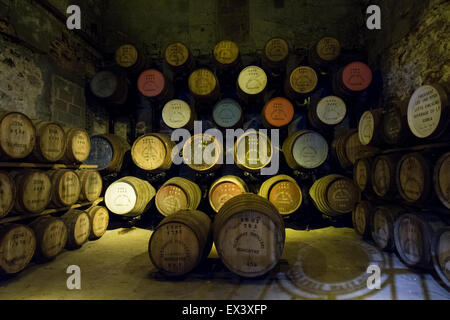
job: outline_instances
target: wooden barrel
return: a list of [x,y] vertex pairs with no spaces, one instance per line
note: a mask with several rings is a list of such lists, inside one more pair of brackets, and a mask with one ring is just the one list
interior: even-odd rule
[[363,158],[365,159],[360,159],[356,161],[354,168],[353,175],[354,181],[361,191],[365,193],[370,192],[372,183],[371,181],[372,171],[372,161],[367,158]]
[[330,37],[326,37],[315,43],[313,47],[309,50],[308,57],[308,61],[311,66],[320,69],[327,67],[338,59],[341,53],[341,47],[340,43],[337,39]]
[[244,106],[248,107],[252,104],[257,106],[262,105],[268,81],[267,75],[263,69],[257,66],[248,66],[241,71],[238,77],[237,86],[237,94],[240,101]]
[[141,169],[149,171],[166,171],[170,169],[172,164],[172,152],[175,144],[168,135],[155,133],[151,133],[140,137],[133,144],[131,151],[131,155],[134,163]]
[[106,102],[119,105],[125,103],[127,99],[129,91],[129,86],[126,77],[122,73],[115,72],[108,70],[104,70],[99,72],[91,79],[90,84],[90,89],[93,95],[98,98]]
[[241,58],[239,48],[235,42],[228,40],[223,40],[216,44],[214,51],[214,56],[216,64],[217,71],[229,72],[233,73],[237,71],[237,70],[241,64]]
[[203,69],[198,69],[191,73],[189,77],[188,82],[189,89],[196,102],[201,105],[205,105],[214,104],[220,97],[220,88],[219,81],[214,73],[208,69],[202,68]]
[[382,123],[381,128],[383,141],[387,144],[391,145],[395,145],[402,146],[408,143],[408,141],[413,137],[409,129],[406,114],[403,114],[402,110],[398,107],[392,107],[384,114]]
[[315,205],[319,211],[329,216],[337,216],[352,212],[356,205],[361,199],[361,193],[358,187],[354,184],[352,180],[340,175],[329,175],[315,181],[309,192],[310,195]]
[[370,238],[371,232],[371,227],[372,217],[374,209],[369,201],[362,201],[357,203],[355,207],[352,212],[352,221],[355,232],[359,235],[365,239]]
[[365,146],[370,145],[379,145],[381,142],[380,127],[382,123],[383,111],[381,108],[376,110],[369,110],[363,113],[359,121],[358,131],[360,143]]
[[269,137],[265,134],[259,131],[251,131],[249,130],[238,138],[235,144],[234,153],[235,164],[241,169],[250,172],[257,172],[269,165],[272,159],[272,146]]
[[244,193],[248,193],[249,189],[245,181],[238,177],[229,175],[228,176],[224,176],[216,180],[211,186],[209,190],[209,194],[208,198],[212,209],[217,213],[220,209],[227,201],[236,196]]
[[197,172],[210,172],[219,169],[223,163],[224,151],[222,146],[218,139],[211,135],[207,134],[198,134],[200,135],[195,135],[188,139],[184,145],[182,153],[184,163]]
[[354,96],[368,89],[372,82],[373,76],[372,71],[368,65],[362,62],[357,61],[349,64],[341,69],[334,75],[333,80],[333,90],[336,95],[341,97],[345,97]]
[[223,99],[216,104],[213,109],[213,118],[214,122],[219,128],[228,129],[242,127],[244,115],[243,111],[241,107],[238,102],[232,99]]
[[137,85],[140,93],[145,97],[156,102],[166,102],[172,99],[174,95],[174,88],[161,72],[155,69],[149,69],[142,72],[139,76]]
[[176,178],[169,179],[158,191],[156,195],[155,202],[158,211],[164,216],[169,216],[181,210],[196,210],[200,203],[202,196],[200,187],[195,183],[180,177],[174,177]]
[[442,155],[435,164],[433,178],[434,189],[437,196],[444,206],[450,209],[450,152],[449,152]]
[[66,248],[72,250],[81,248],[88,240],[91,230],[90,220],[89,216],[85,211],[77,210],[71,210],[64,214],[61,218],[66,226],[68,235],[67,239]]
[[90,144],[90,139],[89,135],[86,130],[78,128],[64,128],[66,133],[66,151],[63,158],[61,159],[63,163],[70,164],[81,163],[85,161],[88,157],[90,152],[91,145]]
[[16,187],[15,182],[12,177],[9,173],[4,171],[0,171],[0,196],[1,194],[0,201],[0,218],[7,216],[9,212],[13,209],[16,198]]
[[400,257],[407,266],[417,268],[432,269],[432,256],[431,252],[432,242],[435,233],[446,225],[436,216],[430,213],[406,213],[399,217],[395,224],[395,230],[394,234],[395,238],[395,246]]
[[267,200],[257,195],[247,193],[235,197],[226,202],[220,210],[213,223],[213,232],[214,242],[219,256],[222,261],[229,270],[243,277],[253,278],[261,276],[272,270],[278,263],[280,259],[284,248],[285,238],[285,228],[283,220],[276,207]]
[[107,189],[105,195],[105,203],[108,210],[118,215],[132,217],[138,216],[144,213],[150,202],[154,197],[156,193],[155,189],[149,182],[133,177],[124,177],[111,184]]
[[46,216],[35,219],[29,226],[34,232],[36,237],[36,244],[35,259],[39,262],[45,262],[54,259],[65,247],[67,242],[68,234],[67,228],[63,220],[61,219],[49,216]]
[[394,225],[396,221],[405,211],[402,207],[395,206],[384,205],[376,207],[371,218],[371,224],[370,222],[371,231],[371,235],[377,247],[385,251],[389,251],[390,252],[395,250]]
[[123,68],[128,72],[132,74],[137,74],[146,68],[150,66],[151,62],[151,59],[145,56],[144,53],[135,46],[131,44],[124,44],[119,47],[116,51],[115,56],[115,60],[118,65]]
[[435,235],[434,239],[432,243],[431,251],[433,259],[433,263],[435,271],[445,285],[450,289],[450,228],[448,225],[447,227],[440,229]]
[[372,187],[373,190],[377,196],[383,198],[387,199],[391,199],[397,195],[397,187],[395,179],[396,172],[396,168],[399,157],[396,155],[384,155],[376,157],[373,161],[371,177]]
[[94,170],[77,170],[76,172],[80,178],[81,188],[80,196],[79,201],[86,201],[91,202],[96,200],[100,197],[102,192],[103,184],[102,178],[98,171]]
[[430,198],[432,186],[432,168],[428,159],[419,153],[411,153],[403,156],[398,162],[396,172],[396,182],[398,191],[404,200],[410,203],[423,203]]
[[32,153],[36,142],[36,130],[31,120],[24,114],[17,112],[0,111],[0,158],[7,160],[11,159],[16,160],[25,158]]
[[91,146],[89,156],[84,162],[89,165],[97,165],[99,170],[103,170],[109,172],[118,172],[121,170],[125,153],[131,149],[129,143],[123,138],[117,135],[111,134],[105,134],[101,135],[96,135],[91,137],[90,142]]
[[189,104],[182,100],[175,99],[167,102],[163,108],[162,113],[162,119],[165,125],[170,128],[173,129],[185,128],[189,130],[194,129],[194,122],[196,118],[196,114],[194,110],[189,106]]
[[24,171],[12,172],[11,173],[16,184],[17,193],[14,208],[18,213],[27,213],[36,214],[40,213],[47,208],[51,201],[52,193],[52,183],[47,173],[39,170],[22,170]]
[[293,120],[294,114],[294,107],[292,103],[288,99],[281,97],[277,97],[270,100],[263,108],[262,113],[261,119],[264,126],[269,129],[274,128],[279,128],[287,126]]
[[16,274],[25,269],[33,257],[36,247],[36,238],[33,230],[26,226],[15,224],[2,224],[0,227],[0,273],[7,274]]
[[51,202],[52,206],[58,208],[69,207],[76,203],[80,197],[81,189],[81,184],[79,176],[72,170],[52,170],[47,173],[51,179],[52,185],[52,198]]
[[280,38],[272,38],[266,43],[262,52],[261,59],[261,63],[264,70],[273,77],[281,76],[285,71],[287,62],[289,57],[290,51],[288,43],[284,39]]
[[440,138],[444,133],[449,132],[450,110],[450,104],[448,90],[450,89],[438,84],[431,85],[425,85],[417,89],[412,96],[408,105],[407,118],[409,127],[414,136],[421,139],[431,139]]
[[60,161],[64,155],[66,148],[66,142],[67,144],[64,128],[57,123],[34,120],[33,123],[36,129],[36,141],[31,158],[32,160],[36,160],[40,162],[47,162],[54,163]]
[[209,217],[203,212],[192,210],[183,210],[163,219],[152,234],[149,243],[149,256],[154,266],[161,272],[167,276],[181,276],[190,272],[196,267],[209,255],[212,246],[211,221]]
[[282,150],[288,165],[291,169],[297,169],[301,168],[308,169],[312,169],[320,167],[325,162],[328,157],[328,144],[324,137],[318,133],[307,130],[299,131],[287,138],[283,143]]
[[284,90],[286,97],[293,101],[298,101],[303,102],[301,100],[311,95],[316,88],[318,84],[318,77],[316,71],[310,67],[306,66],[300,66],[295,69],[291,72],[289,76],[286,80],[284,86]]
[[195,65],[195,61],[188,47],[182,43],[176,42],[168,45],[165,51],[165,62],[172,71],[176,74],[183,75],[188,74],[193,71]]
[[100,238],[106,233],[109,223],[109,213],[107,209],[101,206],[96,206],[87,211],[88,215],[89,215],[91,227],[91,231],[89,237],[90,240],[95,240]]
[[317,103],[313,103],[308,109],[308,118],[310,123],[314,128],[319,129],[324,129],[333,127],[341,123],[345,118],[347,114],[347,107],[345,102],[340,98],[336,96],[326,96],[318,101]]
[[269,200],[277,209],[281,215],[289,215],[297,212],[302,204],[303,198],[302,191],[296,180],[289,176],[285,175],[279,175],[266,180],[261,186],[258,195],[264,198]]

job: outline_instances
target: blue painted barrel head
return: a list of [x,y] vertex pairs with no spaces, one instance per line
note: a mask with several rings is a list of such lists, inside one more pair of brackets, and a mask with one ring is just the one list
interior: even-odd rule
[[92,165],[98,165],[98,170],[103,170],[107,168],[110,164],[113,158],[114,153],[113,148],[111,144],[105,137],[99,136],[91,136],[91,147],[89,156],[85,162],[85,164]]
[[216,104],[213,110],[213,118],[216,124],[221,127],[226,128],[231,128],[237,125],[240,120],[242,116],[242,110],[239,104],[235,100],[229,99],[224,99]]

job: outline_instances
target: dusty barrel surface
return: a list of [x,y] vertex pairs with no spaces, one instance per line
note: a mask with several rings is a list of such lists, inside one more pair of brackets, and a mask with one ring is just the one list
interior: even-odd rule
[[367,158],[363,159],[361,159],[357,160],[354,166],[353,175],[354,181],[361,191],[364,192],[371,190],[372,186],[371,178],[372,172],[372,160]]
[[395,179],[396,169],[399,156],[395,155],[383,155],[376,157],[373,161],[372,170],[371,174],[372,188],[376,195],[380,197],[389,199],[394,197],[397,193],[397,187]]
[[296,212],[300,207],[302,205],[303,197],[302,191],[296,180],[289,176],[285,175],[280,175],[270,178],[264,182],[261,186],[258,194],[262,197],[269,200],[277,209],[281,215],[288,215]]
[[89,135],[86,130],[78,128],[68,128],[64,128],[66,135],[66,151],[63,158],[61,159],[63,163],[69,164],[80,163],[84,162],[88,158],[90,151],[91,146],[90,141]]
[[231,128],[235,128],[241,126],[243,121],[244,115],[243,111],[241,107],[238,102],[232,99],[223,99],[216,104],[213,109],[213,119],[216,125],[220,128],[228,129]]
[[160,271],[168,276],[179,276],[187,274],[197,266],[208,256],[212,246],[211,225],[211,221],[207,215],[202,212],[193,210],[184,210],[163,219],[151,236],[149,243],[149,256],[154,266]]
[[38,218],[32,222],[29,226],[35,233],[37,246],[36,247],[35,257],[37,261],[42,262],[52,260],[65,248],[68,236],[67,227],[61,219],[48,216]]
[[376,207],[371,218],[371,235],[377,247],[385,251],[394,251],[395,249],[394,225],[398,217],[406,211],[402,208],[397,206],[386,205]]
[[323,136],[316,132],[307,130],[302,130],[291,135],[283,142],[282,150],[288,165],[291,169],[296,169],[300,168],[309,169],[313,169],[321,166],[325,162],[328,157],[329,146],[327,142]]
[[89,215],[85,211],[77,210],[71,210],[61,217],[61,218],[66,226],[68,234],[66,246],[67,249],[77,249],[82,247],[88,240],[91,230]]
[[354,229],[356,233],[364,238],[368,238],[371,234],[371,229],[372,217],[374,210],[370,202],[366,201],[362,201],[357,204],[353,210],[352,215],[352,221]]
[[36,142],[33,152],[31,157],[41,162],[57,162],[61,160],[66,150],[66,137],[65,132],[63,127],[56,123],[55,123],[36,120],[32,122],[35,126],[37,135]]
[[439,158],[434,167],[433,181],[434,187],[435,192],[442,204],[450,210],[450,152],[444,154]]
[[444,133],[449,132],[450,110],[450,104],[448,90],[445,86],[438,84],[434,84],[432,85],[425,85],[417,89],[412,95],[408,106],[407,115],[407,119],[409,127],[414,136],[421,139],[431,139],[440,138]]
[[432,252],[434,269],[444,284],[450,289],[450,227],[448,226],[443,228],[436,232],[435,236],[432,243]]
[[100,206],[96,206],[87,211],[90,219],[91,229],[89,239],[93,240],[101,238],[106,232],[109,224],[109,214],[108,210],[104,207]]
[[90,144],[91,146],[88,158],[84,161],[87,165],[97,165],[99,170],[104,170],[110,172],[118,172],[121,170],[125,153],[131,148],[128,142],[122,137],[112,134],[106,134],[102,135],[95,135],[90,138]]
[[330,216],[337,216],[352,212],[355,206],[361,199],[361,193],[358,187],[354,184],[352,180],[340,175],[329,175],[315,181],[309,192],[310,195],[317,209],[324,214]]
[[0,273],[9,274],[16,274],[25,269],[33,257],[36,249],[36,238],[33,230],[26,226],[15,224],[4,224],[0,226]]
[[432,168],[429,160],[419,153],[411,153],[403,156],[399,161],[397,165],[396,177],[397,189],[403,199],[410,203],[423,203],[430,198],[432,187]]
[[176,177],[168,180],[157,192],[155,202],[157,209],[163,216],[169,216],[181,210],[196,210],[200,203],[202,196],[200,187],[195,183],[184,178]]
[[397,251],[404,263],[410,267],[415,267],[427,269],[432,268],[432,256],[431,252],[432,242],[434,235],[437,231],[445,226],[439,217],[431,213],[406,213],[399,217],[395,224],[395,243]]
[[118,215],[134,217],[134,216],[138,216],[144,213],[150,202],[155,196],[156,192],[155,188],[148,182],[134,177],[124,177],[110,185],[106,191],[105,196],[105,203],[107,208],[113,213]]
[[87,201],[91,202],[96,200],[100,197],[102,192],[103,184],[102,178],[98,171],[94,170],[78,170],[75,172],[79,175],[81,185],[80,200],[83,201]]
[[177,129],[181,128],[192,129],[196,118],[196,113],[187,102],[178,99],[174,99],[166,103],[162,111],[162,120],[166,126],[172,129]]
[[141,169],[149,171],[165,171],[170,169],[172,164],[172,152],[175,144],[168,135],[155,133],[151,133],[140,137],[133,144],[131,151],[132,161]]
[[282,218],[275,206],[271,204],[268,200],[253,194],[242,194],[231,199],[221,208],[213,223],[213,232],[214,242],[220,258],[229,270],[243,277],[251,278],[261,276],[269,272],[276,266],[280,259],[284,248],[285,238],[285,226]]
[[0,202],[0,218],[7,216],[9,212],[13,209],[16,198],[16,186],[15,182],[12,177],[8,172],[4,171],[0,171],[0,195],[1,193]]
[[35,146],[36,140],[36,130],[31,120],[24,114],[17,112],[0,111],[0,158],[7,160],[11,159],[16,160],[25,158],[31,154]]
[[74,171],[70,170],[52,170],[47,172],[52,182],[52,198],[51,202],[53,206],[58,208],[63,207],[68,207],[76,203],[80,197],[81,189],[81,184],[79,176]]
[[50,204],[52,195],[52,183],[47,173],[39,170],[25,170],[10,173],[15,181],[17,193],[14,208],[18,213],[27,213],[36,214],[42,212]]
[[218,212],[220,209],[227,201],[236,196],[244,193],[248,193],[249,191],[247,184],[240,177],[235,176],[227,175],[229,176],[224,176],[216,180],[211,186],[209,190],[209,201],[211,206],[215,212]]

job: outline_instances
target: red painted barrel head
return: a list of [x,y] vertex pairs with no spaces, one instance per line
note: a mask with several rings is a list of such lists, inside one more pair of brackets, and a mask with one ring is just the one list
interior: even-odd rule
[[362,91],[368,88],[372,81],[372,72],[370,68],[365,63],[359,62],[353,62],[348,65],[344,68],[342,77],[343,83],[349,90],[354,91]]
[[269,101],[264,109],[264,116],[266,120],[271,126],[276,127],[282,127],[288,125],[292,121],[294,114],[294,108],[292,104],[288,99],[281,97],[277,97]]
[[138,80],[138,88],[141,93],[145,96],[150,98],[159,96],[164,89],[165,83],[165,79],[162,73],[155,69],[150,69],[141,73]]

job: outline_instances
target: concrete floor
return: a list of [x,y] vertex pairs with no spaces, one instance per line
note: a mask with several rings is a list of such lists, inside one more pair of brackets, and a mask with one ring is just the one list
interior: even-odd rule
[[[241,279],[225,269],[214,249],[207,263],[184,279],[176,281],[164,279],[157,273],[148,256],[147,247],[151,231],[139,229],[119,229],[110,231],[100,240],[88,243],[76,251],[65,251],[53,262],[42,265],[32,264],[19,275],[0,282],[0,299],[85,299],[89,300],[106,299],[123,299],[128,300],[143,299],[195,300],[269,299],[273,300],[310,299],[446,299],[450,299],[450,292],[440,285],[432,275],[424,273],[415,273],[402,264],[395,254],[381,253],[374,247],[360,240],[352,229],[327,228],[313,231],[301,231],[287,230],[287,240],[282,260],[274,272],[260,279],[254,280]],[[374,264],[381,266],[381,290],[367,290],[367,267]],[[66,270],[69,265],[78,265],[81,269],[81,290],[69,290],[66,285],[67,277]]]

